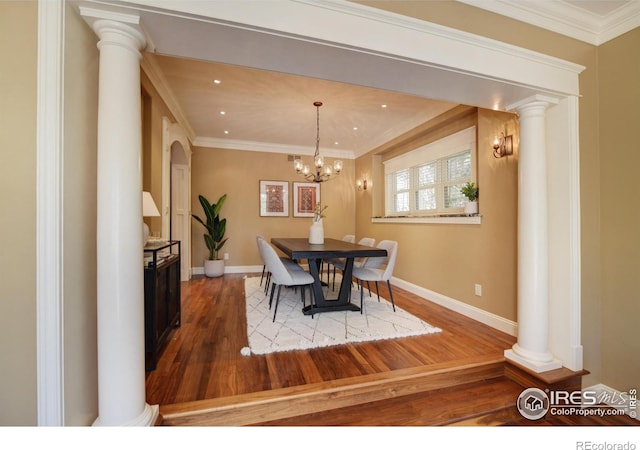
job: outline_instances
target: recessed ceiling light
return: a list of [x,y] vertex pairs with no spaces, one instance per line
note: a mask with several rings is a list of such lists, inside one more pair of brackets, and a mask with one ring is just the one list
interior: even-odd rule
[[335,140],[334,145],[339,145],[339,143],[340,142],[336,141]]
[[353,127],[353,130],[356,131],[358,130],[358,127]]
[[224,111],[220,111],[221,116],[222,115],[225,115],[227,113]]
[[383,108],[387,108],[388,105],[386,104],[382,104],[381,107]]
[[221,80],[215,79],[213,81],[214,84],[221,84]]
[[229,134],[229,132],[230,131],[226,130],[225,129],[224,134]]

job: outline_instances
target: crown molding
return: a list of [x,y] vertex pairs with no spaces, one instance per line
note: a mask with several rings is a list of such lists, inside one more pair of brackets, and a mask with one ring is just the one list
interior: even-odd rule
[[456,0],[466,4],[527,23],[597,46],[602,44],[640,26],[640,2],[630,1],[604,16],[593,13],[565,1],[528,2],[509,0]]

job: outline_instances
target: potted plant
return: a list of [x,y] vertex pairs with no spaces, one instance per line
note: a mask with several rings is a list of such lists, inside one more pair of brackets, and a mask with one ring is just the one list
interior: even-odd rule
[[226,219],[220,219],[220,210],[226,199],[226,193],[220,197],[216,203],[210,203],[203,195],[199,195],[199,200],[206,216],[205,220],[194,214],[191,216],[196,220],[203,225],[206,231],[204,235],[204,239],[209,252],[209,256],[204,262],[204,269],[206,277],[218,277],[224,275],[224,260],[219,258],[219,252],[226,242],[225,234],[226,230]]
[[468,215],[473,215],[478,213],[478,204],[477,200],[479,195],[479,190],[477,186],[473,182],[469,182],[464,185],[460,190],[460,191],[468,200],[464,208],[464,213]]

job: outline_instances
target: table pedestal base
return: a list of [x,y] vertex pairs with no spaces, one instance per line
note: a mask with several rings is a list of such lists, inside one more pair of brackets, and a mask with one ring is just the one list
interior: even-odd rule
[[325,306],[310,305],[303,308],[303,315],[312,315],[318,313],[324,312],[339,311],[360,311],[360,307],[352,303],[331,305],[330,302],[336,302],[339,300],[325,300],[326,303],[329,303]]

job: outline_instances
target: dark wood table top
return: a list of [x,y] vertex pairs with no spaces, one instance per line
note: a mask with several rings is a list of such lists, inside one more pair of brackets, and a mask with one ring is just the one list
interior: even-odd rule
[[308,238],[272,238],[271,243],[292,259],[318,259],[341,258],[370,257],[387,256],[386,250],[347,242],[337,239],[325,238],[324,244],[309,244]]

